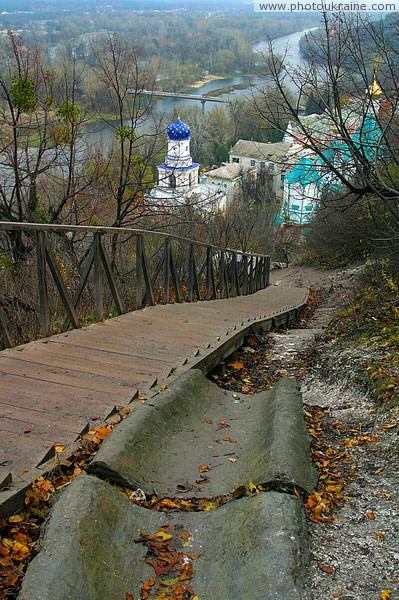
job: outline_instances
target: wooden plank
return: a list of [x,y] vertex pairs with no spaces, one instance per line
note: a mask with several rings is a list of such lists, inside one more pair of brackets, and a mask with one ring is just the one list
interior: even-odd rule
[[[152,289],[154,289],[157,283],[158,278],[163,267],[165,257],[163,253],[159,260],[155,271],[151,281],[151,285]],[[143,300],[143,303],[146,304],[148,300],[146,292],[145,292]]]
[[206,265],[206,299],[208,302],[211,298],[211,267],[212,255],[212,251],[210,247],[207,248]]
[[211,277],[212,291],[212,295],[213,299],[217,299],[217,291],[215,275],[214,268],[213,257],[214,259],[213,254],[211,250]]
[[168,304],[169,302],[170,275],[170,239],[166,237],[164,248],[164,304]]
[[77,308],[79,301],[91,270],[94,260],[95,251],[95,247],[94,242],[91,247],[88,255],[83,267],[81,277],[78,284],[73,300],[73,305],[75,309]]
[[13,347],[14,345],[12,338],[9,332],[5,315],[3,310],[0,306],[0,322],[3,341],[4,347],[9,348]]
[[220,255],[219,272],[219,283],[220,297],[222,300],[224,296],[225,284],[225,255],[224,251],[221,251]]
[[194,286],[194,266],[193,262],[194,254],[194,245],[190,244],[189,250],[188,269],[188,294],[187,299],[188,303],[193,301]]
[[37,381],[32,384],[32,380],[25,378],[7,374],[0,374],[0,393],[4,403],[5,392],[9,398],[10,386],[14,386],[13,395],[9,405],[31,410],[32,409],[57,416],[61,418],[74,416],[89,421],[92,417],[102,418],[111,411],[115,404],[107,393],[95,392],[89,390],[73,388],[69,386],[53,383]]
[[119,315],[123,314],[125,311],[124,304],[120,295],[119,291],[113,271],[109,260],[103,245],[100,239],[100,247],[101,257],[104,269],[110,288],[114,301],[116,309]]
[[94,237],[94,266],[95,288],[95,299],[96,315],[97,321],[101,321],[103,317],[104,306],[103,299],[103,289],[102,268],[101,245],[101,234],[96,233]]
[[[132,345],[130,340],[129,344],[117,341],[113,342],[107,341],[104,337],[87,339],[86,336],[78,339],[65,338],[63,343],[69,344],[77,348],[91,348],[106,351],[104,352],[128,356],[132,358],[141,358],[154,359],[154,352],[156,352],[157,358],[157,362],[173,365],[175,361],[170,349],[163,348],[147,348],[145,342],[141,344],[141,347],[136,343]],[[185,349],[189,348],[186,344]]]
[[179,283],[176,270],[174,258],[172,250],[172,246],[170,249],[170,271],[173,285],[175,293],[175,298],[177,303],[181,303],[181,298],[180,294]]
[[9,358],[16,362],[23,361],[46,367],[52,367],[59,368],[61,364],[63,369],[83,374],[97,375],[105,378],[116,385],[128,386],[130,389],[142,381],[144,375],[154,375],[160,370],[156,366],[150,367],[145,359],[141,361],[130,360],[128,366],[123,367],[117,359],[113,362],[96,360],[92,355],[90,361],[86,357],[87,353],[83,351],[75,352],[72,351],[73,356],[66,355],[67,349],[60,353],[53,343],[50,349],[46,349],[46,346],[38,352],[20,352],[12,354],[2,354],[0,357],[0,363],[3,358]]
[[42,336],[47,338],[49,331],[49,315],[48,292],[46,270],[45,233],[42,231],[38,231],[36,235],[37,272],[38,280],[39,297],[40,315]]
[[88,421],[84,418],[68,417],[64,416],[61,421],[58,416],[51,415],[47,412],[32,409],[20,408],[11,404],[4,403],[0,401],[0,422],[3,417],[26,422],[32,424],[43,425],[51,429],[55,426],[60,426],[65,431],[71,433],[75,437],[80,434],[82,430],[86,427]]
[[199,279],[197,270],[197,266],[196,262],[195,253],[193,253],[193,267],[194,287],[194,292],[196,291],[198,300],[201,301],[201,296],[199,284]]
[[45,242],[45,249],[48,265],[64,306],[67,315],[72,327],[79,328],[80,324],[73,305],[73,300],[72,300],[64,282],[60,271],[54,254],[47,240]]
[[148,270],[144,248],[143,246],[141,256],[142,254],[142,272],[144,277],[145,287],[145,295],[146,299],[148,299],[150,305],[153,306],[155,305],[153,290],[152,288]]
[[36,380],[56,383],[89,390],[107,392],[113,396],[116,403],[119,399],[119,393],[123,398],[130,393],[131,389],[130,385],[117,381],[105,376],[91,373],[86,373],[72,369],[63,367],[57,367],[24,361],[7,358],[0,355],[0,373],[6,373],[34,380],[31,382],[34,386]]

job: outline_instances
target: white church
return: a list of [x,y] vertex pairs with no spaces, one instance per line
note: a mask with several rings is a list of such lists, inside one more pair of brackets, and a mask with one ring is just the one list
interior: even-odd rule
[[164,163],[157,166],[158,174],[158,185],[152,189],[149,195],[149,200],[159,206],[178,207],[189,203],[200,210],[225,210],[227,201],[225,189],[221,185],[216,186],[208,182],[207,175],[200,177],[200,164],[193,162],[190,152],[190,141],[191,131],[189,126],[180,119],[180,114],[178,117],[167,129],[168,148]]

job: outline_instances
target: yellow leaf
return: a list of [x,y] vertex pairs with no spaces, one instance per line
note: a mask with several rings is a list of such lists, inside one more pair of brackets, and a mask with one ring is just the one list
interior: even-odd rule
[[164,531],[160,531],[155,534],[155,537],[161,539],[162,541],[166,541],[172,539],[173,536],[170,534],[164,532]]
[[218,504],[214,502],[207,502],[203,507],[203,511],[209,511],[214,509],[218,507]]
[[11,516],[9,519],[8,519],[10,523],[18,523],[23,522],[25,517],[24,516],[23,514],[19,514]]
[[54,447],[54,449],[57,454],[62,452],[65,448],[65,446],[61,444],[55,444]]
[[392,590],[390,589],[385,589],[387,590],[383,590],[380,594],[380,599],[383,600],[389,600],[391,596]]

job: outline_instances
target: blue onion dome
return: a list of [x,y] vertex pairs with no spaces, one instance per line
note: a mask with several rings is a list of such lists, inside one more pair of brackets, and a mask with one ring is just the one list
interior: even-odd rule
[[185,140],[189,140],[191,131],[189,126],[180,120],[178,117],[167,129],[167,134],[169,139],[178,141]]

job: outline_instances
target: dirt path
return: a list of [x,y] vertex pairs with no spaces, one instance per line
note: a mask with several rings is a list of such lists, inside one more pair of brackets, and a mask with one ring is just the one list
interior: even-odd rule
[[[333,315],[339,311],[355,286],[361,267],[325,272],[311,268],[293,267],[272,272],[272,285],[297,286],[307,285],[317,289],[323,301],[310,320],[287,332],[274,332],[268,336],[267,341],[258,339],[258,343],[264,344],[264,353],[254,371],[262,372],[263,382],[259,384],[259,375],[246,368],[241,376],[243,380],[255,381],[252,391],[272,383],[282,376],[294,377],[301,381],[305,408],[316,415],[319,423],[314,442],[315,458],[319,465],[327,465],[321,473],[320,502],[325,505],[326,522],[310,522],[311,555],[310,580],[314,600],[397,600],[399,596],[399,515],[398,436],[399,410],[382,411],[359,385],[355,366],[362,358],[359,348],[342,348],[339,352],[328,338],[323,338],[323,330]],[[339,457],[328,464],[323,460],[329,456]],[[231,387],[240,390],[238,378]],[[241,357],[252,350],[244,347]],[[364,363],[372,360],[365,352]]]

